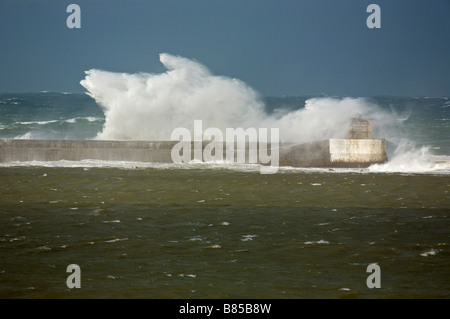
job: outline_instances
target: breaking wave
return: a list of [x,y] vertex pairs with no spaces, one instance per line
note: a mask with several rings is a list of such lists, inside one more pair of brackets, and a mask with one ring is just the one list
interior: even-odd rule
[[161,53],[160,60],[168,71],[160,74],[141,73],[137,74],[117,73],[93,69],[86,72],[86,77],[80,83],[88,90],[88,94],[101,106],[105,115],[105,121],[102,131],[97,135],[96,139],[133,140],[170,140],[171,133],[175,128],[182,127],[193,130],[193,120],[202,120],[204,128],[215,127],[223,131],[227,128],[279,128],[281,141],[286,142],[306,142],[320,139],[345,137],[348,132],[350,118],[360,116],[373,118],[377,123],[389,124],[392,120],[389,114],[362,98],[315,98],[307,100],[303,108],[293,111],[278,109],[268,114],[260,95],[243,82],[237,79],[214,75],[203,65],[187,58]]

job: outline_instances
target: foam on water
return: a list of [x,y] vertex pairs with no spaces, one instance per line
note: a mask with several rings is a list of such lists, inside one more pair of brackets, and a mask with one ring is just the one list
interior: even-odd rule
[[394,172],[409,173],[450,173],[450,156],[435,156],[430,152],[430,148],[425,146],[417,147],[412,143],[408,141],[404,141],[399,144],[397,148],[387,163],[383,164],[376,164],[372,165],[367,169],[371,172],[381,172],[390,173]]
[[23,125],[35,125],[33,124],[40,125],[44,125],[58,123],[64,123],[64,122],[72,124],[76,123],[77,121],[84,120],[89,122],[102,121],[105,119],[101,118],[100,118],[92,116],[88,116],[82,117],[78,116],[73,118],[67,119],[52,120],[42,121],[19,121],[14,124]]
[[43,125],[49,124],[51,123],[55,123],[59,121],[60,120],[50,120],[46,121],[31,121],[17,122],[17,124],[28,125],[34,124]]
[[[52,167],[75,168],[83,168],[87,170],[91,168],[107,168],[130,169],[144,169],[148,168],[162,170],[176,170],[180,169],[189,170],[229,170],[239,172],[247,172],[260,174],[261,165],[257,164],[247,164],[215,162],[192,162],[187,164],[169,163],[136,162],[92,160],[72,161],[63,160],[59,161],[43,161],[15,162],[0,163],[0,167]],[[373,173],[406,173],[419,174],[423,173],[427,174],[450,174],[450,156],[446,156],[446,161],[442,160],[443,157],[434,157],[432,156],[421,159],[414,159],[408,162],[408,157],[415,155],[407,153],[395,157],[386,164],[375,164],[367,168],[310,168],[283,166],[279,167],[278,172],[280,174],[313,173],[328,173],[337,174],[358,173],[362,174]],[[312,186],[321,186],[321,183],[313,183]],[[413,165],[414,160],[417,164]],[[409,165],[404,164],[409,163]]]
[[329,241],[328,241],[321,239],[322,240],[314,241],[309,241],[303,243],[307,245],[318,244],[329,244]]

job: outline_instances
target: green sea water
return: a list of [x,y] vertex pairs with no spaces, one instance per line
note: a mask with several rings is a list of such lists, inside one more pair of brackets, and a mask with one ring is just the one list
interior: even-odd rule
[[[41,165],[0,167],[0,298],[436,298],[450,298],[450,176],[446,174],[373,173],[366,171],[282,170],[272,175],[263,175],[257,170],[194,166],[187,169],[169,166],[139,167],[54,167]],[[66,281],[71,274],[66,271],[69,264],[78,264],[81,271],[81,288],[68,288]],[[369,288],[366,282],[371,273],[367,272],[368,265],[374,263],[380,267],[381,288]]]
[[[450,101],[448,97],[375,97],[364,99],[365,103],[376,105],[394,121],[386,130],[373,132],[379,137],[386,138],[389,163],[364,170],[328,170],[280,168],[276,174],[262,176],[257,168],[247,166],[198,164],[184,166],[134,163],[76,162],[0,163],[0,298],[450,298],[450,142]],[[107,121],[103,110],[86,94],[41,93],[0,94],[0,138],[94,139]],[[283,109],[289,111],[304,110],[311,97],[266,97],[264,104],[268,115]],[[367,267],[375,262],[380,268],[380,288],[369,288]],[[79,265],[81,288],[69,288],[66,281],[72,274],[66,268],[73,264]]]

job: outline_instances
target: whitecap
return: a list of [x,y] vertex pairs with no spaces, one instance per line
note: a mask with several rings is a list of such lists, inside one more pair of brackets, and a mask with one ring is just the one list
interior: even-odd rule
[[177,276],[182,277],[186,276],[187,277],[196,278],[196,275],[194,274],[180,274]]
[[45,245],[43,246],[38,247],[35,249],[46,251],[51,250],[51,248],[49,246]]
[[242,237],[241,241],[249,241],[254,240],[252,239],[256,237],[259,235],[254,235],[250,234],[248,235],[242,235],[243,239]]
[[49,120],[45,121],[28,121],[20,122],[16,122],[16,124],[29,125],[36,124],[40,125],[44,125],[54,123],[59,122],[59,120]]
[[113,243],[115,242],[128,240],[128,238],[118,238],[114,239],[105,241],[107,243]]
[[309,245],[312,244],[329,244],[329,241],[323,240],[322,239],[318,241],[309,241],[303,243]]
[[9,240],[10,242],[17,241],[25,240],[27,237],[25,236],[18,236],[20,237],[13,238]]
[[435,255],[440,251],[442,250],[432,249],[431,250],[421,253],[420,256],[426,257],[430,256],[434,256]]

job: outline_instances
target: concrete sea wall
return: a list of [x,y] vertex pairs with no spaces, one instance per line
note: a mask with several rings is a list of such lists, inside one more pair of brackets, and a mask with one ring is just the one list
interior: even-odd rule
[[[0,140],[0,162],[51,161],[65,160],[74,161],[89,159],[111,161],[126,161],[172,163],[171,150],[179,141],[110,141],[88,140]],[[375,163],[382,163],[387,161],[385,139],[331,139],[303,144],[280,144],[279,149],[279,166],[310,167],[367,167]],[[191,158],[194,159],[194,144],[191,143]],[[226,149],[224,148],[222,156],[226,157]],[[248,161],[248,148],[245,160]],[[209,143],[203,142],[203,148]],[[270,146],[266,147],[270,152]],[[235,160],[237,155],[236,151]]]
[[354,167],[359,168],[367,167],[374,164],[387,162],[386,143],[385,139],[330,139],[328,140],[318,141],[286,147],[280,150],[280,165],[284,166],[305,167],[335,167],[350,168]]
[[56,161],[60,160],[77,161],[85,159],[90,159],[112,161],[162,162],[171,162],[171,157],[170,152],[173,146],[177,142],[155,142],[133,141],[108,141],[86,140],[4,140],[0,142],[0,162],[22,161]]

